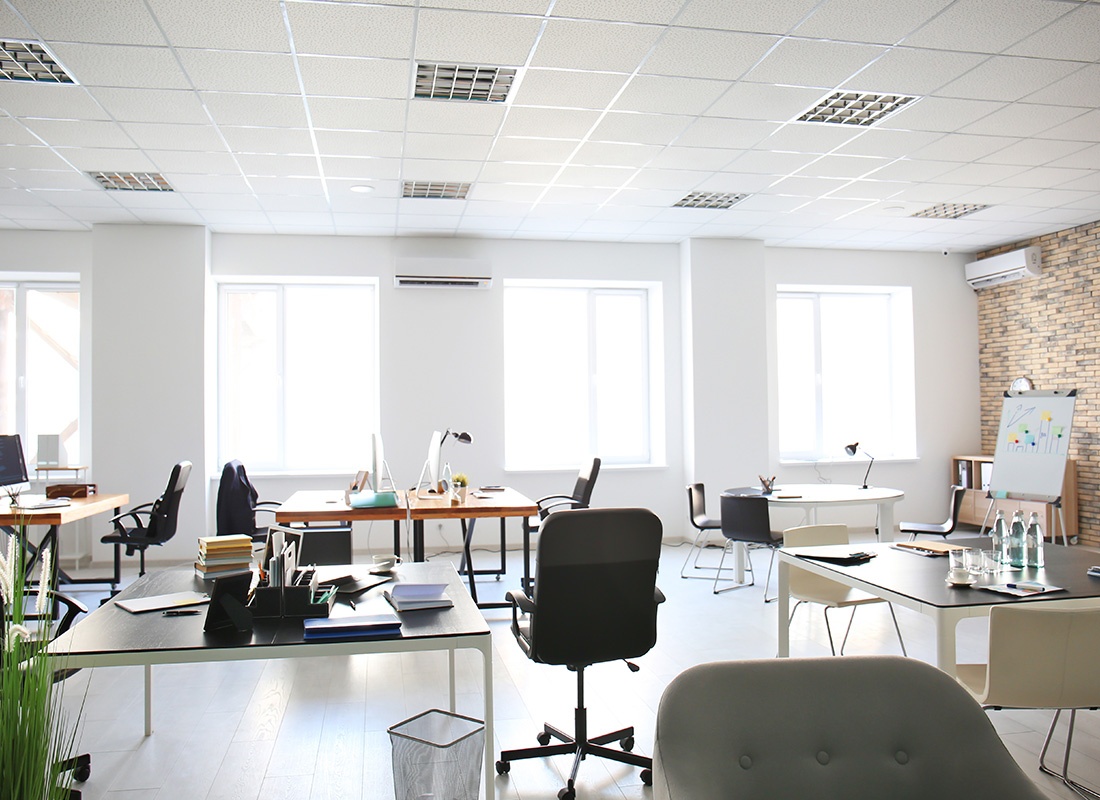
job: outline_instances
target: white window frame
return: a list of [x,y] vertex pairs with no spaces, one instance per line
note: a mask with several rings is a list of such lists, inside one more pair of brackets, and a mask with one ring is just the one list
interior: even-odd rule
[[[228,358],[225,332],[227,328],[227,293],[235,291],[275,291],[277,298],[277,322],[278,330],[277,357],[280,364],[279,377],[279,393],[276,403],[278,423],[278,466],[248,470],[255,475],[345,474],[348,470],[339,465],[334,465],[332,470],[308,470],[286,465],[286,435],[285,396],[283,382],[285,374],[284,335],[285,318],[284,291],[286,287],[328,287],[351,286],[372,288],[374,293],[374,325],[372,335],[376,370],[373,382],[373,414],[370,419],[360,415],[354,423],[366,431],[378,431],[380,423],[381,375],[380,348],[380,301],[379,280],[375,278],[356,278],[344,276],[222,276],[217,281],[218,322],[216,336],[217,358],[217,388],[216,397],[218,425],[216,443],[219,464],[237,455],[227,453],[226,436],[228,422],[225,398]],[[356,352],[362,352],[362,342],[358,342]]]
[[[503,284],[506,293],[509,288],[536,289],[559,289],[582,290],[591,293],[620,294],[627,293],[644,295],[647,337],[645,342],[648,390],[645,405],[647,441],[643,445],[644,457],[636,461],[621,460],[599,452],[597,448],[595,375],[590,372],[588,384],[589,412],[589,452],[577,456],[595,455],[601,458],[602,468],[641,468],[665,466],[667,458],[664,423],[665,417],[665,347],[663,301],[663,285],[657,281],[577,280],[561,279],[506,279]],[[538,459],[522,460],[510,460],[505,446],[505,470],[509,472],[537,472],[571,469],[575,466],[541,464]],[[592,327],[592,306],[589,302],[588,330],[590,335]],[[595,346],[594,337],[588,335],[590,353]],[[507,383],[511,379],[505,372],[504,378]]]
[[[812,299],[814,306],[814,337],[816,370],[815,425],[816,442],[813,451],[779,452],[780,462],[788,464],[850,460],[841,448],[838,453],[826,447],[823,440],[825,430],[821,373],[822,365],[820,302],[822,296],[878,296],[888,298],[890,313],[890,329],[886,331],[868,331],[867,336],[886,335],[890,338],[891,357],[885,366],[888,370],[887,384],[890,392],[891,429],[894,435],[891,443],[864,441],[859,443],[880,460],[912,460],[916,457],[915,361],[912,290],[910,286],[809,285],[779,284],[776,288],[776,305],[786,296]],[[852,430],[852,442],[859,440],[862,433]],[[776,423],[781,427],[783,423],[781,417]]]
[[[35,273],[9,273],[0,275],[0,289],[15,289],[16,349],[15,431],[21,436],[28,469],[32,470],[37,457],[37,441],[32,439],[27,427],[27,388],[26,384],[27,364],[27,292],[32,291],[51,291],[76,293],[81,299],[81,319],[83,320],[84,307],[79,279],[65,274],[52,274],[48,278]],[[77,410],[77,440],[80,444],[83,436],[81,429],[83,404],[78,397]],[[82,353],[78,349],[78,385],[83,387],[83,365],[79,363]],[[73,459],[82,460],[84,455],[79,452],[67,454],[70,463],[74,463]]]

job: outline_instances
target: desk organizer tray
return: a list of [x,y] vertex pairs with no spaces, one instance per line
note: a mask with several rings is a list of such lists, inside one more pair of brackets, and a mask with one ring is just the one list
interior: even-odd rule
[[315,596],[310,586],[308,584],[280,587],[256,586],[249,607],[255,618],[308,618],[328,616],[336,596],[335,587],[329,586],[319,586]]

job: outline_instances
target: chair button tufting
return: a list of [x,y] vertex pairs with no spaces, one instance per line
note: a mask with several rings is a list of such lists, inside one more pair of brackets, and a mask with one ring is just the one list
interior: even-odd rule
[[747,755],[742,755],[739,760],[739,763],[742,768],[747,770],[751,768],[753,764],[751,757]]
[[830,757],[828,753],[824,751],[819,751],[816,757],[818,762],[822,765],[826,765],[829,763]]
[[900,750],[896,752],[895,757],[898,764],[904,765],[909,762],[909,757],[907,752]]

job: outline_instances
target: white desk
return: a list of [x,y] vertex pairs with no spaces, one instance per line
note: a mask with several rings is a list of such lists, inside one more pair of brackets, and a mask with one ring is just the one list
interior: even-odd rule
[[[878,509],[878,517],[875,537],[881,539],[881,531],[887,531],[887,541],[893,541],[894,524],[893,505],[905,496],[901,490],[882,487],[870,487],[864,490],[861,485],[816,483],[812,484],[784,484],[774,488],[768,499],[770,506],[776,508],[795,508],[803,511],[803,525],[817,524],[817,509],[825,507],[876,505]],[[746,548],[742,545],[736,548],[734,569],[736,582],[745,583]],[[759,493],[759,489],[728,489],[723,494],[741,494],[750,491]]]
[[864,489],[859,485],[817,483],[813,484],[784,484],[774,489],[769,498],[769,503],[776,508],[792,507],[804,511],[804,524],[817,524],[817,510],[822,507],[876,505],[878,509],[878,518],[876,533],[880,539],[885,532],[887,542],[893,540],[894,527],[893,506],[905,496],[901,490],[874,486]]
[[[1032,580],[1063,587],[1066,591],[1022,598],[974,588],[956,588],[946,585],[947,561],[945,557],[929,557],[902,551],[884,543],[854,546],[848,545],[808,548],[786,548],[779,550],[778,657],[790,656],[789,627],[790,610],[789,583],[790,569],[803,569],[926,615],[933,620],[936,631],[936,666],[953,677],[956,671],[956,626],[963,618],[987,616],[994,605],[1039,602],[1065,608],[1100,607],[1100,580],[1086,576],[1086,568],[1097,561],[1095,552],[1084,548],[1049,545],[1045,548],[1046,566],[1042,569],[1028,568],[1020,572],[1002,573],[989,582]],[[877,556],[864,563],[846,566],[799,557],[799,551],[835,551],[839,556],[856,549],[874,552]]]
[[[205,615],[166,618],[158,612],[131,614],[116,606],[116,600],[188,590],[209,590],[189,567],[147,574],[50,644],[48,651],[68,668],[137,665],[145,667],[145,734],[152,734],[152,665],[164,664],[436,650],[448,653],[450,710],[456,710],[455,650],[468,647],[482,652],[483,664],[485,741],[484,779],[486,800],[493,800],[495,775],[493,713],[492,637],[488,626],[452,566],[412,563],[399,566],[396,579],[418,582],[446,582],[454,608],[403,614],[400,637],[326,642],[303,642],[301,619],[257,619],[250,635],[213,635],[202,632]],[[368,591],[368,596],[381,592],[381,587]],[[355,565],[345,569],[355,574]],[[345,568],[325,567],[338,572]]]

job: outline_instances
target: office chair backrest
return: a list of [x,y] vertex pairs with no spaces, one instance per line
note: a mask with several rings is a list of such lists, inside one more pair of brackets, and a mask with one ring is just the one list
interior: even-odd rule
[[707,516],[704,483],[695,483],[687,486],[690,520],[693,526],[700,530],[712,529],[720,527],[720,523]]
[[537,608],[531,619],[531,653],[533,660],[549,664],[579,666],[641,656],[656,643],[656,607],[655,590],[662,535],[662,523],[653,512],[641,508],[579,509],[550,515],[543,523],[538,544],[534,602]]
[[721,530],[726,538],[744,542],[772,544],[775,540],[771,533],[769,506],[768,499],[760,494],[735,494],[726,492],[721,497]]
[[231,460],[224,465],[219,485],[216,507],[216,535],[229,535],[240,534],[252,536],[257,529],[255,508],[258,498],[258,492],[250,482],[243,464],[238,460]]
[[176,534],[179,507],[183,492],[192,468],[192,463],[184,460],[173,467],[165,492],[153,503],[147,528],[147,537],[151,543],[162,543],[172,538]]
[[926,800],[930,798],[966,798],[974,800],[1040,800],[1047,795],[1032,783],[1004,745],[986,715],[958,683],[942,671],[915,659],[891,656],[848,656],[841,658],[789,658],[718,662],[694,666],[674,678],[665,689],[658,708],[654,740],[653,800],[686,800],[703,797],[735,797],[741,800],[773,800],[777,798],[843,798],[847,800]]
[[989,652],[986,693],[982,701],[985,705],[1021,708],[1091,708],[1100,706],[1100,682],[1096,678],[1096,667],[1100,660],[1100,609],[1046,609],[1036,606],[1014,604],[1010,606],[996,606],[991,611],[989,621]]
[[951,505],[947,522],[947,530],[945,535],[952,533],[957,525],[963,502],[967,491],[965,487],[952,485]]
[[600,470],[601,458],[593,457],[591,463],[580,470],[572,495],[575,502],[574,508],[588,508],[590,504],[594,486]]
[[[783,531],[783,547],[819,546],[845,544],[849,543],[849,532],[846,524],[820,524],[790,528]],[[788,583],[790,595],[798,599],[813,599],[818,602],[824,594],[827,598],[837,585],[834,581],[801,569],[790,569]]]

